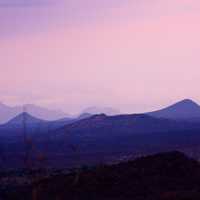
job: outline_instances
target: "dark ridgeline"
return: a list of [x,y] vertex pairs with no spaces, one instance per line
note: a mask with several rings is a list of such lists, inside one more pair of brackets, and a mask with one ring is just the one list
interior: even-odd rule
[[162,153],[151,156],[143,157],[136,159],[136,160],[109,166],[102,165],[89,169],[83,167],[80,173],[78,181],[74,184],[74,181],[76,177],[76,173],[52,175],[31,185],[22,185],[14,189],[8,187],[1,191],[0,198],[2,197],[5,200],[18,200],[20,196],[20,200],[67,200],[65,199],[84,200],[145,200],[195,200],[200,199],[200,164],[196,161],[187,157],[183,154],[178,152],[170,152],[168,153]]

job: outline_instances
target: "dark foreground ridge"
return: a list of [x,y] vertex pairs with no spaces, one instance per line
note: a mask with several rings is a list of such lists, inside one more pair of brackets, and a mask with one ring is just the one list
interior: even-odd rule
[[60,174],[49,177],[41,181],[35,183],[30,187],[26,186],[12,189],[6,192],[2,193],[2,199],[8,200],[16,200],[14,199],[27,200],[31,199],[38,200],[118,200],[193,200],[200,199],[200,164],[196,161],[187,157],[183,154],[175,151],[176,152],[162,153],[151,156],[144,157],[131,161],[110,166],[99,166],[92,169],[83,169],[78,172],[73,172],[67,175]]

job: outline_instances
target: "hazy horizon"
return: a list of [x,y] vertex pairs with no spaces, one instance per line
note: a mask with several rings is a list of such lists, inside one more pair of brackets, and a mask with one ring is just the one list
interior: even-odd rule
[[[158,106],[155,105],[150,108],[151,109],[137,110],[137,107],[135,107],[135,110],[133,105],[131,110],[130,108],[126,111],[118,109],[120,108],[110,106],[94,105],[92,105],[88,107],[83,107],[78,110],[74,112],[71,112],[68,110],[63,109],[61,106],[54,107],[37,104],[9,104],[5,102],[0,101],[0,104],[7,106],[11,108],[17,108],[21,107],[25,109],[26,110],[25,112],[29,113],[28,107],[30,106],[33,107],[35,106],[39,108],[46,109],[50,111],[57,111],[64,114],[65,113],[67,117],[67,115],[76,116],[80,115],[84,113],[99,114],[104,112],[101,110],[105,110],[105,115],[108,112],[114,113],[112,114],[108,114],[109,115],[128,114],[140,114],[150,112],[158,111],[162,109],[166,108],[180,102],[182,102],[186,100],[192,101],[195,103],[199,104],[199,102],[198,102],[193,99],[185,98],[186,99],[181,99]],[[86,110],[92,110],[91,112],[88,111],[88,113]]]
[[200,14],[200,2],[196,0],[154,0],[150,2],[146,0],[136,1],[126,0],[122,1],[118,0],[61,0],[57,2],[50,0],[0,0],[0,83],[0,101],[9,105],[34,104],[50,108],[60,109],[69,113],[77,113],[87,107],[95,106],[102,107],[112,107],[118,109],[122,112],[141,112],[155,110],[180,100],[188,98],[200,103],[200,97],[198,88],[200,71],[199,66],[200,62],[198,53],[200,49],[200,30],[199,26]]

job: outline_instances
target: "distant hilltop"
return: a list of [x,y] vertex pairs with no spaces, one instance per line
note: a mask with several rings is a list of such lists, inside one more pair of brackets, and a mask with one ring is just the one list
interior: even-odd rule
[[8,106],[2,103],[0,103],[0,124],[8,122],[10,120],[23,112],[25,107],[26,111],[27,112],[31,115],[35,116],[35,117],[47,120],[54,120],[66,117],[69,115],[59,110],[53,110],[49,109],[34,105],[35,104],[29,104],[21,106],[13,106],[15,107]]
[[182,119],[188,120],[192,119],[190,120],[200,119],[200,107],[197,103],[190,99],[185,99],[183,100],[178,102],[165,108],[161,109],[157,111],[147,113],[147,114],[152,116],[155,117],[173,119],[179,119],[184,120]]

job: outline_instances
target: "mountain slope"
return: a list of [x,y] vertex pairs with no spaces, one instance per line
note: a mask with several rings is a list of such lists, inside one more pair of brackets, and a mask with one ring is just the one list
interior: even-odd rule
[[2,103],[0,103],[0,124],[6,123],[8,121],[19,114],[20,113],[23,111],[21,110],[17,107],[10,107]]
[[6,136],[6,135],[10,136],[11,135],[17,135],[25,130],[29,133],[31,133],[38,136],[42,135],[42,136],[59,128],[63,127],[67,125],[78,121],[89,117],[91,115],[86,114],[82,115],[77,118],[64,118],[57,120],[51,121],[43,120],[31,115],[31,114],[24,112],[23,112],[7,122],[7,123],[0,125],[0,135]]
[[186,99],[179,102],[165,108],[157,111],[146,113],[149,115],[153,117],[164,118],[172,119],[185,120],[191,120],[200,119],[200,106],[196,103],[193,101],[189,99]]
[[93,136],[108,137],[120,135],[121,136],[139,134],[159,133],[172,131],[179,130],[189,130],[200,129],[200,124],[196,123],[186,123],[178,122],[173,120],[156,118],[148,115],[142,114],[125,115],[111,116],[107,116],[104,114],[99,115],[95,115],[89,118],[81,120],[77,122],[68,125],[57,131],[69,133],[72,135],[78,135],[82,137],[90,136],[93,137]]
[[49,109],[34,105],[35,104],[28,104],[23,106],[27,109],[25,110],[32,115],[42,119],[49,120],[55,120],[68,117],[70,116],[68,115],[62,111],[58,110],[53,110]]
[[45,122],[45,120],[40,119],[33,116],[28,113],[24,112],[23,112],[6,123],[5,125],[9,126],[16,125],[20,126],[24,123],[29,124],[35,124]]
[[57,130],[52,132],[52,142],[58,149],[57,143],[64,153],[67,151],[73,154],[71,150],[65,148],[72,145],[79,149],[80,153],[85,155],[82,155],[82,159],[86,155],[91,155],[88,160],[91,158],[94,160],[100,160],[102,155],[104,160],[111,155],[115,157],[117,155],[129,152],[155,152],[185,148],[190,148],[196,145],[199,141],[200,124],[198,123],[177,121],[160,118],[156,118],[142,114],[127,115],[111,116],[102,115],[95,115],[89,118],[81,120],[65,126]]
[[47,127],[48,121],[43,120],[35,117],[25,112],[18,115],[6,123],[0,126],[0,131],[1,135],[9,135],[7,136],[14,135],[18,135],[23,132],[26,131],[31,134],[35,132],[39,132],[44,126]]

